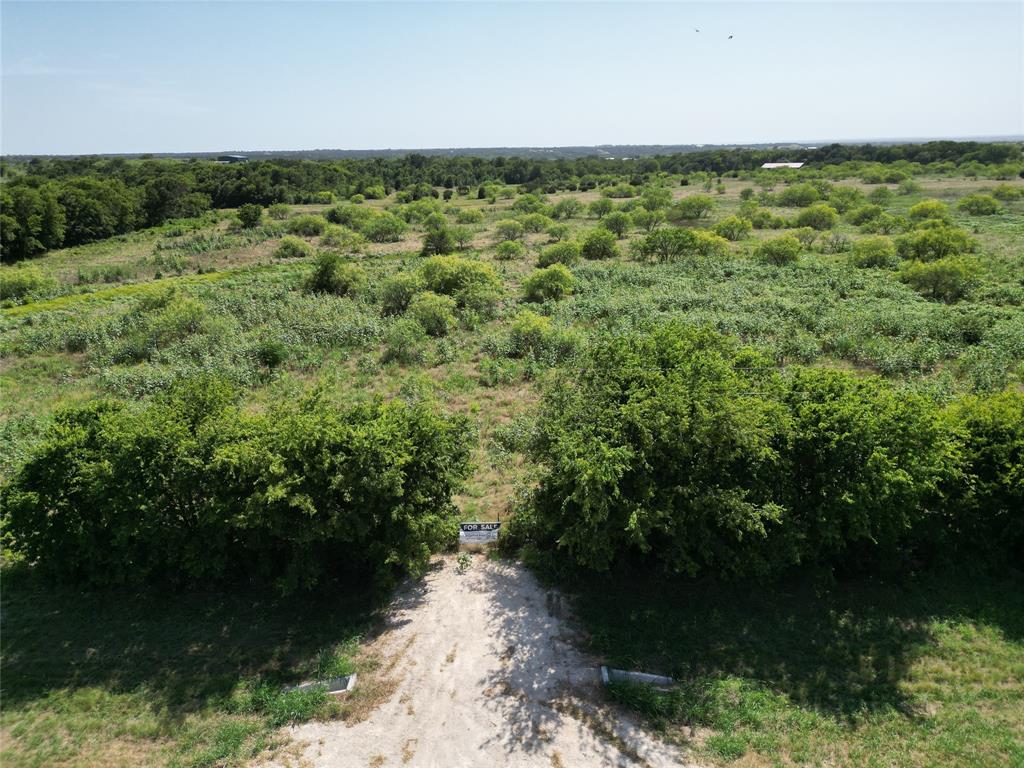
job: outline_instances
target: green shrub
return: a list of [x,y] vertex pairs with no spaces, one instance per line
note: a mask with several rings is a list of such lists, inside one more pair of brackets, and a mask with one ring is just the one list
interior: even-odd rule
[[577,217],[582,213],[583,205],[579,199],[574,197],[568,197],[557,201],[553,206],[551,210],[551,217],[555,219],[567,219]]
[[872,236],[859,239],[853,243],[852,250],[851,263],[855,266],[862,268],[872,268],[893,269],[899,267],[899,260],[894,243],[890,238],[883,236]]
[[570,266],[578,262],[581,257],[581,247],[579,243],[575,241],[563,241],[547,247],[542,250],[538,259],[538,267],[547,267],[557,263]]
[[495,249],[495,258],[499,260],[508,261],[521,259],[526,253],[525,247],[521,242],[510,240],[506,240],[498,243]]
[[991,190],[991,196],[999,200],[1008,202],[1024,197],[1024,187],[1016,186],[1009,184],[998,184]]
[[302,258],[311,256],[313,252],[311,246],[307,243],[299,238],[291,236],[287,236],[282,239],[280,243],[273,253],[274,257],[279,259],[290,258]]
[[729,253],[729,241],[715,233],[706,230],[698,229],[693,231],[694,239],[694,252],[698,255],[704,257],[722,258]]
[[581,255],[587,260],[596,260],[612,258],[619,255],[619,250],[617,246],[615,236],[607,230],[601,228],[592,230],[586,234],[581,245]]
[[622,238],[628,231],[632,224],[632,220],[629,214],[622,211],[614,211],[603,218],[601,222],[601,226],[614,234],[618,238]]
[[314,215],[301,215],[287,221],[285,227],[288,232],[294,235],[300,235],[306,237],[312,237],[322,235],[326,227],[327,222],[323,217]]
[[771,211],[765,208],[759,208],[751,213],[750,219],[752,224],[755,229],[782,229],[785,225],[785,220],[781,217],[772,214]]
[[951,256],[928,262],[915,261],[906,264],[901,268],[899,277],[901,281],[908,284],[918,292],[927,297],[949,303],[953,303],[965,297],[976,284],[980,266],[975,259],[968,257]]
[[403,366],[422,365],[426,360],[426,343],[429,337],[422,325],[412,318],[403,317],[395,321],[386,334],[381,359],[384,363],[395,362]]
[[426,231],[420,254],[422,256],[442,255],[452,253],[456,248],[456,243],[455,238],[450,229],[442,222],[441,227],[431,228]]
[[882,215],[883,211],[882,206],[875,204],[866,204],[852,210],[846,215],[847,221],[854,225],[859,226],[873,220]]
[[821,195],[817,188],[812,184],[808,183],[799,183],[786,187],[778,194],[777,198],[779,205],[790,207],[804,207],[809,206],[817,202],[821,199]]
[[522,213],[527,214],[540,212],[544,207],[544,202],[537,196],[533,194],[527,193],[519,196],[512,205],[512,209],[518,213]]
[[811,227],[807,226],[792,230],[789,234],[790,234],[798,240],[805,249],[809,249],[818,237],[818,231]]
[[336,252],[326,251],[317,255],[314,268],[305,285],[307,292],[332,294],[340,296],[355,296],[363,289],[367,281],[367,276],[365,270],[357,264],[345,261]]
[[648,233],[665,220],[665,214],[663,209],[648,210],[642,207],[640,207],[631,212],[632,223],[637,228]]
[[479,209],[473,208],[462,208],[457,211],[456,216],[457,223],[467,225],[479,224],[483,221],[484,217],[483,213]]
[[736,216],[729,216],[716,223],[713,228],[713,231],[720,236],[732,241],[738,241],[748,237],[753,227],[752,223],[747,219]]
[[843,233],[834,231],[825,233],[820,242],[820,248],[822,253],[831,254],[845,253],[851,250],[851,245],[849,237]]
[[1,492],[10,547],[39,573],[81,585],[161,583],[206,586],[212,582],[255,578],[275,581],[283,591],[309,587],[330,575],[366,573],[387,580],[404,570],[419,572],[426,566],[431,550],[452,540],[457,512],[451,500],[467,474],[471,433],[464,418],[442,416],[434,407],[395,400],[342,408],[313,396],[260,413],[234,406],[231,389],[217,380],[203,378],[184,382],[168,394],[137,408],[107,400],[61,411],[32,455]]
[[382,281],[380,288],[380,296],[383,315],[395,315],[404,313],[414,295],[422,289],[423,285],[422,278],[416,273],[400,272]]
[[537,314],[529,310],[522,310],[513,320],[509,327],[509,356],[517,358],[526,358],[551,362],[567,359],[576,353],[580,345],[579,338],[573,331],[563,331],[553,326],[549,318]]
[[32,265],[12,267],[4,266],[0,267],[0,301],[7,302],[21,302],[33,296],[45,296],[56,290],[57,282],[54,278],[37,267]]
[[400,218],[389,212],[377,212],[356,227],[372,242],[399,242],[403,237],[407,228],[406,223]]
[[513,219],[507,219],[497,222],[495,229],[496,236],[499,241],[513,241],[522,239],[525,233],[525,229],[522,223]]
[[705,195],[690,195],[679,200],[668,209],[667,216],[668,220],[673,222],[700,219],[705,217],[713,210],[715,203],[712,197]]
[[291,207],[283,203],[274,203],[269,206],[267,210],[269,216],[274,219],[279,220],[287,219],[291,212]]
[[482,262],[457,256],[436,256],[428,258],[419,272],[425,288],[436,293],[450,296],[455,299],[460,309],[473,311],[485,316],[493,312],[501,292],[501,282],[491,266]]
[[455,311],[457,306],[455,300],[450,297],[428,291],[418,293],[411,299],[406,314],[414,320],[430,335],[436,337],[444,337],[456,327]]
[[359,205],[364,203],[366,199],[365,195],[358,193],[354,193],[349,198],[349,202],[355,205]]
[[681,228],[658,228],[633,244],[633,251],[640,259],[651,259],[663,262],[673,261],[696,252],[697,246],[697,236],[693,231]]
[[762,261],[779,266],[794,263],[798,260],[800,254],[803,249],[799,239],[790,235],[783,235],[762,241],[755,249],[755,256]]
[[896,238],[897,251],[901,258],[925,261],[973,252],[976,246],[972,238],[962,229],[942,224],[920,228]]
[[573,292],[575,282],[571,272],[563,265],[559,263],[535,271],[524,280],[523,285],[524,295],[527,301],[538,302],[561,299]]
[[795,217],[795,222],[798,227],[810,227],[816,230],[828,230],[835,226],[838,219],[838,213],[836,209],[827,204],[821,203],[817,203],[805,208]]
[[975,193],[966,196],[959,201],[957,205],[957,209],[972,215],[994,215],[999,213],[1001,208],[996,198],[990,195]]
[[328,225],[325,230],[319,242],[321,248],[337,250],[344,253],[361,253],[365,247],[366,240],[361,234],[341,225]]
[[448,229],[452,238],[459,249],[464,250],[468,248],[472,243],[474,238],[474,234],[473,230],[466,226],[455,226]]
[[549,226],[545,231],[551,242],[558,242],[564,240],[572,230],[568,225],[555,223]]
[[285,343],[278,339],[270,338],[260,340],[253,349],[254,356],[259,364],[269,369],[273,369],[278,367],[288,358],[288,348]]
[[949,221],[950,217],[948,206],[939,200],[929,199],[920,202],[910,207],[908,214],[909,218],[913,221],[920,221],[933,219],[943,221]]
[[532,213],[518,217],[518,221],[523,225],[525,232],[534,233],[544,232],[548,226],[554,224],[550,218],[539,213]]
[[237,216],[242,227],[247,228],[253,228],[259,225],[262,219],[263,210],[260,205],[252,203],[248,203],[239,207],[237,211]]
[[832,370],[796,369],[783,380],[768,359],[710,331],[671,323],[644,334],[604,336],[593,344],[580,369],[563,375],[546,386],[533,431],[525,439],[525,450],[538,469],[538,487],[512,525],[512,540],[553,550],[584,568],[604,570],[618,563],[642,564],[673,574],[724,576],[775,574],[796,563],[873,568],[911,542],[924,523],[938,483],[951,475],[951,440],[934,406],[921,397],[893,390],[879,380]]

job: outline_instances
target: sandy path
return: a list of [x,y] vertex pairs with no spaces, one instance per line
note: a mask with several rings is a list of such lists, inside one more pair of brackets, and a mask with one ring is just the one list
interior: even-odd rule
[[309,723],[289,729],[288,734],[299,746],[299,765],[351,768],[378,768],[407,765],[416,768],[469,768],[473,766],[499,766],[559,768],[610,766],[684,766],[677,750],[654,739],[631,722],[599,706],[597,661],[583,656],[570,643],[569,629],[560,619],[562,598],[541,588],[525,568],[475,557],[468,571],[459,574],[454,558],[442,558],[422,582],[408,588],[396,599],[383,642],[386,653],[399,655],[395,671],[400,678],[395,694],[364,721],[351,726],[339,722]]

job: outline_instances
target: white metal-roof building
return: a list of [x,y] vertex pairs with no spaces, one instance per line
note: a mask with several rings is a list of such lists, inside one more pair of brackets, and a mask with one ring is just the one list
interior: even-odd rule
[[763,169],[789,168],[796,169],[801,168],[805,163],[799,162],[766,162],[760,167]]

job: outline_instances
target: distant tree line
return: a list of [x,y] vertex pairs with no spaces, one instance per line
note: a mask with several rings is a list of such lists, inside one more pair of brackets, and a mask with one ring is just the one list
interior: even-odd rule
[[585,190],[626,181],[639,187],[664,174],[734,174],[754,172],[764,161],[804,161],[810,170],[847,163],[900,163],[915,171],[926,165],[949,171],[964,166],[1004,166],[1005,173],[1019,173],[1022,153],[1020,144],[940,141],[905,145],[834,145],[813,149],[720,149],[632,159],[583,158],[565,159],[492,158],[411,154],[402,157],[317,161],[301,159],[277,159],[225,165],[203,160],[146,159],[94,157],[35,159],[23,163],[4,160],[0,167],[3,183],[0,192],[0,226],[4,259],[23,259],[53,248],[73,246],[160,224],[170,219],[195,216],[209,209],[233,208],[248,204],[331,202],[338,197],[380,198],[399,190],[408,201],[438,194],[437,188],[486,197],[486,184],[516,185],[527,191]]

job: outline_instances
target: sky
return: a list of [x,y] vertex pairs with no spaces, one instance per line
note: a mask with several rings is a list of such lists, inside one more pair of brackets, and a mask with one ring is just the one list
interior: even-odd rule
[[1024,135],[1024,2],[719,2],[711,3],[373,2],[48,2],[5,0],[0,5],[0,109],[0,153],[55,154],[271,150],[727,143]]

